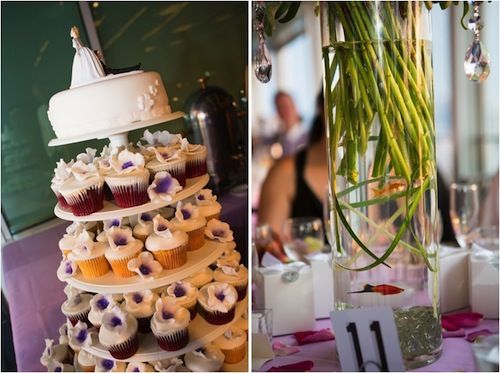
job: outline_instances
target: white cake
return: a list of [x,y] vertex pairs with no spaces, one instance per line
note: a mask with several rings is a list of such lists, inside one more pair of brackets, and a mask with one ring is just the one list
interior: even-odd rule
[[50,99],[49,104],[48,116],[56,136],[61,139],[72,137],[103,130],[126,126],[137,122],[155,119],[171,112],[166,91],[160,75],[155,72],[134,71],[127,73],[106,76],[91,83],[66,90],[58,93]]

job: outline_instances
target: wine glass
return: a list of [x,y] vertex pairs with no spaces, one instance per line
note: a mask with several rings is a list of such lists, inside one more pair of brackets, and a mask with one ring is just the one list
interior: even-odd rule
[[308,262],[306,255],[321,251],[324,246],[324,236],[322,222],[320,218],[308,217],[302,217],[300,218],[295,218],[287,219],[284,225],[282,238],[286,255],[293,260]]
[[470,244],[469,234],[478,226],[479,220],[479,203],[478,188],[477,184],[456,183],[452,183],[450,190],[450,217],[457,241],[462,248],[468,247]]

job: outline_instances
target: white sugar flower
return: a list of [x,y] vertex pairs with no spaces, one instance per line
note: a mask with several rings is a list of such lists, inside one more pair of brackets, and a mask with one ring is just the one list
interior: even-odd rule
[[131,229],[127,227],[125,228],[113,227],[108,230],[106,234],[108,239],[108,243],[111,249],[115,250],[119,250],[132,243],[135,241],[133,234]]
[[53,360],[54,351],[53,348],[54,341],[51,339],[45,339],[45,349],[42,354],[40,361],[43,366],[47,367],[50,361]]
[[102,323],[101,327],[103,327],[111,331],[115,331],[119,333],[126,331],[127,327],[127,318],[128,314],[118,306],[116,305],[105,312],[102,318]]
[[79,160],[71,166],[71,171],[77,181],[81,182],[89,178],[98,176],[99,174],[97,169],[95,165],[91,163],[87,164],[82,161]]
[[176,304],[174,299],[167,297],[163,298],[160,298],[156,301],[155,306],[156,311],[153,317],[157,319],[160,322],[175,322],[176,316],[179,316],[182,311],[180,306]]
[[154,293],[150,290],[141,290],[143,291],[138,291],[124,294],[124,296],[127,306],[133,309],[136,304],[140,307],[144,304],[150,304],[153,300],[155,297]]
[[159,372],[176,372],[178,367],[182,366],[183,365],[183,361],[176,357],[172,357],[174,358],[170,358],[153,362],[152,364],[155,370]]
[[126,174],[131,172],[139,168],[143,168],[145,163],[144,156],[139,153],[133,153],[126,149],[124,149],[119,153],[117,157],[113,157],[110,162],[114,170],[119,174]]
[[167,238],[172,238],[172,233],[175,229],[172,223],[158,214],[153,219],[153,229],[154,233],[160,236]]
[[182,190],[182,187],[176,179],[171,176],[168,172],[163,171],[155,174],[154,180],[147,190],[149,198],[153,202],[170,202],[178,191]]
[[177,160],[180,159],[180,155],[179,151],[173,149],[168,147],[158,147],[156,148],[152,148],[155,154],[156,159],[160,162],[163,163],[169,161]]
[[76,325],[68,329],[68,334],[69,344],[73,349],[77,348],[78,349],[90,347],[92,344],[92,331],[88,328],[87,324],[79,320]]
[[130,271],[135,272],[143,279],[152,279],[158,275],[162,270],[163,268],[159,262],[155,260],[152,254],[147,251],[143,251],[137,258],[132,259],[128,262],[127,267]]
[[67,163],[62,159],[60,159],[60,161],[56,163],[56,167],[54,170],[54,176],[52,180],[52,183],[57,185],[61,185],[64,181],[68,180],[72,175],[71,168],[74,164],[74,160],[71,160],[71,161]]
[[86,164],[92,164],[94,161],[97,150],[92,148],[86,148],[85,151],[85,153],[81,153],[77,155],[76,160],[77,158],[77,162],[80,161]]
[[97,312],[103,312],[110,309],[114,306],[116,305],[116,303],[111,294],[95,294],[97,295],[93,296],[90,302],[91,309]]
[[209,239],[216,240],[220,242],[230,242],[234,240],[233,236],[233,232],[230,228],[228,224],[220,221],[216,219],[211,219],[207,224],[205,230],[205,234]]
[[228,312],[230,308],[234,305],[237,299],[237,294],[236,290],[229,285],[225,283],[220,283],[218,284],[209,285],[207,292],[208,292],[208,298],[207,300],[208,306],[212,308],[221,312]]
[[213,195],[211,190],[209,189],[201,189],[195,196],[195,198],[197,205],[206,205],[214,202],[217,200],[217,196]]
[[187,220],[197,218],[199,215],[199,211],[197,207],[190,203],[185,204],[183,205],[180,201],[177,203],[175,216],[177,220],[181,222]]
[[77,236],[84,230],[84,225],[80,222],[74,222],[66,228],[66,233],[67,235],[76,237]]
[[76,237],[75,241],[75,245],[73,249],[73,253],[75,253],[79,256],[90,256],[94,247],[94,242],[91,235],[87,231],[84,230]]
[[217,259],[217,265],[219,268],[226,267],[238,267],[241,260],[241,255],[238,251],[234,250],[224,255],[223,255]]
[[57,271],[57,276],[59,280],[64,282],[66,280],[74,276],[78,268],[76,264],[76,263],[71,260],[67,259],[63,259],[60,263],[60,264]]

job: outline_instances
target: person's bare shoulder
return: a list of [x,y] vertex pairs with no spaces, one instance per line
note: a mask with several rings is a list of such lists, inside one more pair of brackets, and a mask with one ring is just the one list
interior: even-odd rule
[[274,166],[270,170],[267,177],[267,181],[277,187],[281,190],[293,191],[295,185],[294,181],[295,177],[295,156],[289,156],[283,158],[276,162]]

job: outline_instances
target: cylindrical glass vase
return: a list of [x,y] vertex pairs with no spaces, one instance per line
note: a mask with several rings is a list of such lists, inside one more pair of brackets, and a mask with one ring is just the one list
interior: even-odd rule
[[336,309],[378,306],[390,306],[393,310],[406,368],[413,368],[433,362],[440,356],[442,343],[439,307],[438,264],[436,164],[435,157],[431,31],[430,15],[422,1],[347,2],[322,2],[320,6],[323,49],[325,113],[327,126],[330,185],[331,225],[329,234],[334,242],[334,300]]

